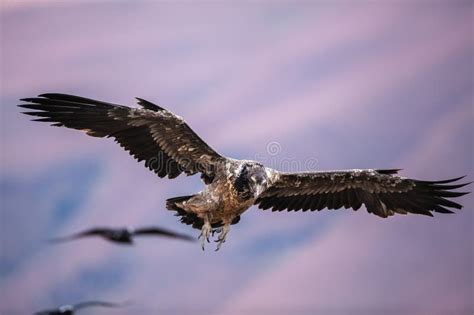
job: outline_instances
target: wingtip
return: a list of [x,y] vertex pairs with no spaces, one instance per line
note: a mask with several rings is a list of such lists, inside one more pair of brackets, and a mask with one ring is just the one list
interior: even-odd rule
[[468,175],[464,175],[456,178],[450,179],[445,180],[448,181],[452,182],[454,181],[458,181],[466,177]]
[[26,102],[33,102],[38,98],[32,97],[26,97],[28,98],[23,98],[19,99],[19,101]]
[[189,242],[193,242],[193,243],[197,242],[197,239],[196,238],[191,236],[185,235],[183,239],[182,237],[182,239]]
[[50,98],[56,95],[59,95],[59,93],[44,93],[40,94],[36,97],[49,98]]
[[195,237],[189,235],[183,234],[176,234],[174,235],[169,237],[185,241],[192,242],[196,242],[196,241]]
[[421,180],[419,181],[418,182],[426,184],[446,184],[458,181],[466,177],[468,175],[463,175],[465,176],[462,176],[454,178],[444,180],[432,181]]

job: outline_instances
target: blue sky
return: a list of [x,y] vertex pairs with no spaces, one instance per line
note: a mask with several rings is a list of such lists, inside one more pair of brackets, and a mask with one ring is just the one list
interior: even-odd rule
[[[440,215],[430,218],[407,215],[383,220],[361,211],[323,211],[316,213],[274,213],[251,208],[232,229],[222,252],[202,251],[197,244],[145,239],[129,249],[92,239],[53,247],[44,240],[95,225],[158,225],[197,236],[199,232],[182,225],[164,208],[166,198],[196,192],[202,187],[198,178],[159,179],[109,140],[89,138],[78,132],[36,123],[19,114],[18,99],[46,92],[72,93],[133,106],[135,95],[153,101],[184,117],[194,130],[220,153],[237,158],[257,158],[281,170],[284,161],[292,161],[294,170],[307,170],[305,162],[312,161],[314,169],[377,168],[404,168],[402,175],[424,179],[440,179],[467,174],[473,180],[473,6],[471,2],[386,2],[278,4],[225,3],[105,2],[6,1],[1,10],[2,83],[1,104],[1,216],[0,311],[18,315],[51,306],[94,298],[118,301],[130,299],[135,303],[116,314],[155,313],[160,309],[169,314],[313,314],[379,314],[383,312],[411,314],[471,314],[473,310],[473,196],[459,198],[466,207],[454,215]],[[267,152],[267,145],[276,141],[282,149],[275,157]],[[106,314],[100,309],[90,314]]]

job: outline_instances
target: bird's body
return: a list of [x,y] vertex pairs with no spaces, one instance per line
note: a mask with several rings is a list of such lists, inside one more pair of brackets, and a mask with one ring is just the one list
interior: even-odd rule
[[213,181],[205,187],[205,189],[195,195],[176,200],[169,199],[167,204],[168,210],[176,210],[187,218],[195,216],[196,220],[192,223],[197,223],[195,227],[202,229],[202,233],[203,239],[208,239],[210,234],[222,228],[218,241],[220,241],[218,246],[224,242],[230,225],[241,217],[239,216],[253,205],[261,192],[265,190],[270,181],[274,172],[256,161],[228,159],[224,164],[217,168]]
[[[218,231],[218,249],[225,241],[231,224],[237,224],[242,214],[254,204],[263,209],[298,211],[347,208],[359,209],[363,204],[369,212],[384,218],[396,214],[417,213],[431,216],[432,212],[451,213],[450,208],[461,209],[461,205],[448,199],[461,196],[466,193],[451,191],[468,184],[450,184],[461,178],[439,181],[422,181],[397,176],[398,170],[393,169],[379,170],[374,169],[296,173],[285,173],[265,167],[260,162],[227,158],[219,154],[208,145],[178,116],[165,109],[142,99],[137,99],[142,108],[135,108],[64,94],[43,94],[38,97],[23,99],[27,104],[19,106],[36,110],[24,113],[38,117],[37,121],[50,122],[54,126],[63,126],[83,131],[94,137],[111,137],[139,161],[145,161],[145,166],[161,177],[175,178],[181,174],[193,175],[199,172],[206,186],[200,193],[167,199],[167,209],[176,211],[182,222],[201,230],[202,243]],[[125,231],[121,236],[127,237]]]
[[199,217],[203,218],[207,215],[211,216],[210,220],[212,224],[222,222],[231,222],[246,210],[252,206],[258,195],[251,184],[251,179],[244,174],[247,167],[262,168],[262,172],[266,177],[265,169],[261,164],[251,161],[244,161],[230,160],[221,171],[217,173],[212,183],[206,186],[204,190],[198,193],[191,198],[178,204],[186,211],[196,213]]
[[129,229],[125,228],[121,229],[112,230],[114,229],[112,229],[106,232],[107,233],[103,236],[111,241],[113,241],[119,243],[129,244],[133,244],[133,237],[132,239],[133,233]]

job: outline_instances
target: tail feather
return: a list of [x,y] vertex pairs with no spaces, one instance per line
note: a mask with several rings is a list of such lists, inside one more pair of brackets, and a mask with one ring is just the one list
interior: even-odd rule
[[188,212],[179,206],[179,203],[186,201],[193,197],[195,195],[190,195],[186,196],[182,196],[170,198],[166,200],[166,208],[171,211],[176,211],[176,216],[180,217],[180,222],[185,224],[190,225],[194,228],[201,229],[204,223],[202,219],[198,217],[195,213]]
[[180,203],[188,200],[193,197],[195,196],[193,195],[189,195],[187,196],[182,196],[170,198],[166,200],[166,208],[169,210],[179,211],[179,210],[183,211],[185,210],[181,208],[175,203]]
[[[171,211],[176,211],[176,216],[180,217],[180,222],[185,224],[190,225],[194,228],[201,229],[204,224],[204,220],[198,217],[197,214],[185,210],[179,206],[179,203],[186,201],[195,196],[196,195],[191,195],[187,196],[182,196],[170,198],[166,200],[166,208]],[[223,222],[212,223],[212,228],[218,228],[222,226]],[[240,220],[240,216],[237,216],[232,222],[231,224],[237,224]]]

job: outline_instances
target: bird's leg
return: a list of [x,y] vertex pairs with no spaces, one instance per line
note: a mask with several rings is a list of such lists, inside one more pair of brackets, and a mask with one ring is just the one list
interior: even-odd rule
[[222,230],[221,230],[217,240],[215,241],[218,243],[216,249],[216,251],[218,251],[222,245],[224,243],[225,243],[228,232],[229,234],[230,228],[230,222],[225,222],[225,223],[222,228]]
[[211,234],[212,227],[211,226],[211,221],[210,216],[209,214],[205,214],[204,219],[204,223],[201,230],[201,235],[200,233],[199,239],[201,240],[201,244],[202,250],[204,250],[206,240],[209,244],[209,238]]

